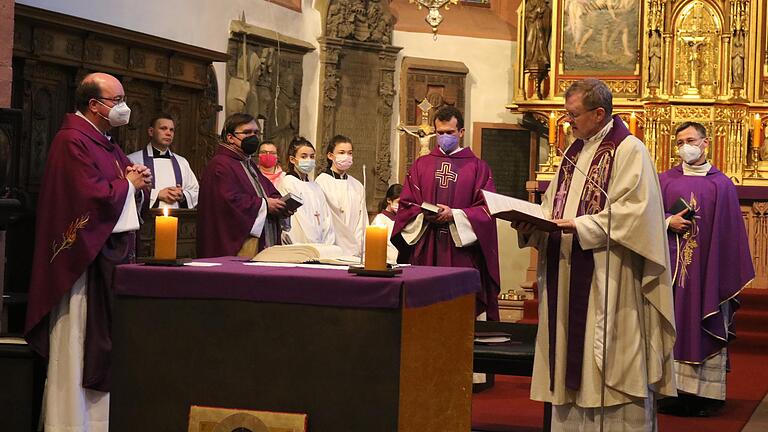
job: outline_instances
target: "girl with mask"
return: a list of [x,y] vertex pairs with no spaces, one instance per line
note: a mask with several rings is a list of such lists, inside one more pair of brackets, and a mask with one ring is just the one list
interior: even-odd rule
[[288,167],[277,188],[284,195],[290,193],[301,198],[303,205],[299,207],[291,218],[291,229],[287,233],[291,243],[335,244],[335,235],[330,211],[323,192],[318,185],[309,177],[314,174],[315,164],[315,150],[312,144],[303,137],[296,137],[290,143],[287,150],[287,157]]
[[[379,206],[379,214],[376,215],[371,224],[376,225],[387,226],[388,230],[388,234],[387,238],[390,239],[394,225],[395,217],[399,207],[400,195],[404,187],[400,184],[393,184],[388,189],[385,197],[381,202]],[[391,240],[388,240],[387,249],[387,261],[393,263],[397,263],[398,252],[397,248],[392,244]]]
[[348,174],[353,162],[353,147],[350,139],[341,135],[336,135],[330,142],[327,148],[328,169],[317,177],[316,181],[324,193],[331,212],[333,225],[336,237],[336,244],[343,250],[345,255],[361,256],[365,228],[368,224],[368,217],[366,208],[365,189],[360,182]]
[[270,180],[275,187],[279,189],[279,185],[284,175],[279,162],[277,147],[273,143],[266,141],[260,144],[258,151],[258,167],[262,174]]

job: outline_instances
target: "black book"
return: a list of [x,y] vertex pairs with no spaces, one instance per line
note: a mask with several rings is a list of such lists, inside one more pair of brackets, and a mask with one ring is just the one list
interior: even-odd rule
[[688,211],[681,216],[690,221],[695,217],[695,211],[691,205],[684,199],[680,196],[675,202],[669,210],[669,213],[674,214],[678,214],[684,210]]
[[286,209],[289,211],[294,211],[303,205],[303,200],[299,196],[288,193],[280,199],[286,203]]

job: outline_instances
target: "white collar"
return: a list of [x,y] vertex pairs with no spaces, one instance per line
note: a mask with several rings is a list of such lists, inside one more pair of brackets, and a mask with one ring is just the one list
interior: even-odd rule
[[[155,148],[152,146],[151,142],[146,146],[149,157],[153,157]],[[169,148],[164,151],[160,151],[161,156],[162,155],[169,154],[169,155],[173,155],[173,154],[170,149],[171,148]]]
[[700,165],[691,165],[683,161],[682,166],[684,175],[689,176],[706,176],[712,167],[711,163],[709,161],[705,161],[705,163]]
[[94,124],[78,110],[75,114],[76,115],[82,118],[88,122],[90,124],[101,134],[107,137],[109,137],[109,135],[105,132],[103,132]]
[[[455,150],[448,154],[446,155],[452,155],[464,149],[464,147],[458,146],[457,147]],[[438,146],[438,149],[444,154],[446,154],[444,150]]]
[[595,143],[601,143],[605,136],[609,133],[613,126],[613,118],[603,128],[590,138],[585,141],[585,146]]

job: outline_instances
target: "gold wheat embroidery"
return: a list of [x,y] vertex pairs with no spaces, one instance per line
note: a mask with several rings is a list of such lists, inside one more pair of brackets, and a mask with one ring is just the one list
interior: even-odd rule
[[59,245],[55,240],[52,244],[52,250],[53,254],[49,262],[50,264],[62,250],[71,248],[77,238],[77,234],[78,230],[85,228],[89,220],[89,214],[87,213],[71,222],[66,231],[62,235],[62,240]]
[[690,230],[683,235],[683,239],[684,245],[682,249],[679,253],[679,262],[681,266],[681,270],[679,284],[680,288],[685,288],[686,282],[688,275],[688,267],[692,261],[694,252],[699,246],[697,239],[699,231],[698,223],[700,207],[694,193],[691,193],[689,203],[693,209],[696,215],[691,222],[692,222]]

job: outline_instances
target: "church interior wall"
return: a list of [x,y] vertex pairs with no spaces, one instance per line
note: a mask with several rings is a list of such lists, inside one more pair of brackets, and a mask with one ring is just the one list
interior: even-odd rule
[[[248,23],[265,29],[278,31],[282,34],[306,41],[319,48],[317,40],[322,34],[321,16],[314,4],[321,0],[302,0],[302,13],[264,0],[233,0],[222,2],[212,2],[205,0],[165,0],[161,2],[141,0],[131,2],[75,0],[17,0],[18,3],[101,22],[213,50],[226,52],[229,39],[229,23],[244,13]],[[517,42],[513,40],[516,29],[500,17],[494,21],[488,38],[439,34],[436,41],[430,32],[413,32],[394,30],[392,44],[403,48],[398,57],[395,83],[399,82],[399,70],[402,58],[406,56],[463,62],[469,70],[466,83],[466,97],[467,137],[472,137],[472,122],[512,123],[518,120],[505,107],[513,98],[513,62],[516,57]],[[316,143],[320,84],[319,49],[304,56],[300,133],[322,148],[322,143]],[[517,288],[524,272],[516,268],[518,262],[527,265],[527,260],[516,247],[516,241],[511,241],[513,233],[507,224],[500,224],[499,233],[502,257],[503,289]],[[398,138],[393,127],[400,121],[398,102],[396,97],[392,122],[392,182],[398,181]],[[220,105],[225,105],[226,65],[218,62],[215,66],[219,87]],[[405,15],[397,25],[414,26],[410,21],[417,20],[429,30],[420,12],[417,16]],[[462,15],[446,15],[446,21],[458,21]],[[222,111],[219,121],[221,125],[224,115]],[[477,13],[470,9],[470,16]]]
[[[473,135],[473,122],[505,123],[517,123],[519,118],[504,107],[513,99],[514,84],[513,62],[516,58],[517,42],[503,39],[483,39],[439,34],[435,41],[431,33],[403,32],[395,30],[393,36],[393,45],[403,47],[398,58],[395,82],[400,82],[401,62],[402,57],[415,57],[462,62],[469,70],[466,81],[465,144],[472,144],[470,139]],[[521,283],[525,280],[525,272],[529,263],[529,251],[518,249],[516,232],[506,223],[497,223],[498,235],[502,291],[519,288]],[[395,162],[399,159],[399,146],[394,144],[392,156],[393,164],[392,178],[396,180],[398,169]],[[399,98],[395,98],[394,114],[395,118],[393,124],[398,124],[402,121],[399,117]],[[397,135],[393,132],[392,143],[398,143]]]
[[[248,23],[265,29],[278,31],[282,34],[306,41],[317,47],[317,39],[321,34],[321,14],[312,6],[313,0],[302,0],[302,13],[264,0],[235,0],[219,1],[197,0],[167,0],[159,1],[137,0],[129,2],[120,2],[112,0],[97,2],[86,0],[17,0],[18,3],[101,22],[221,52],[227,52],[230,21],[238,19],[243,11]],[[304,78],[302,88],[301,133],[311,141],[315,142],[319,88],[319,55],[317,50],[304,56]],[[224,106],[226,83],[226,63],[214,63],[219,86],[220,105]],[[222,111],[219,121],[220,125],[225,115]]]

